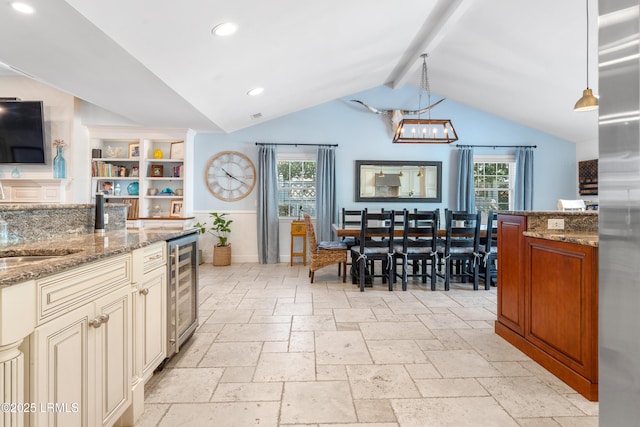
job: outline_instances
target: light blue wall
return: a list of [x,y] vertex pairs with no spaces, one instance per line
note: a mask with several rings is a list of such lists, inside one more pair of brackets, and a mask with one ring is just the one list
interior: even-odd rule
[[[414,109],[418,107],[418,90],[410,85],[396,91],[383,86],[330,102],[228,134],[197,134],[195,140],[195,211],[234,211],[255,209],[256,191],[240,202],[223,202],[213,197],[207,189],[204,180],[204,169],[209,158],[221,150],[233,150],[245,153],[256,163],[256,142],[315,144],[320,143],[340,144],[336,152],[338,188],[337,199],[339,206],[358,206],[354,201],[354,160],[422,160],[443,161],[443,198],[441,204],[386,204],[388,208],[413,207],[436,208],[455,207],[457,178],[457,150],[454,143],[449,145],[428,145],[392,144],[383,116],[371,113],[349,99],[359,99],[374,107],[385,109],[397,108]],[[451,118],[459,137],[458,144],[509,145],[536,145],[534,165],[534,210],[555,210],[557,198],[574,199],[577,193],[576,150],[575,144],[469,107],[451,100],[447,100],[433,109],[432,118]],[[500,154],[513,153],[513,149],[476,148],[475,154]],[[295,147],[279,147],[280,152],[296,152]],[[381,207],[385,205],[366,203],[370,207]],[[440,98],[436,95],[432,95],[433,103]]]

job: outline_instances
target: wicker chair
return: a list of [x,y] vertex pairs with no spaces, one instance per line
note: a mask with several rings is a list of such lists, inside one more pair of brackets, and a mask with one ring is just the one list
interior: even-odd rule
[[342,270],[343,282],[346,282],[346,276],[347,248],[346,244],[339,242],[322,242],[318,243],[316,237],[314,228],[309,215],[305,213],[304,220],[306,225],[307,239],[309,243],[310,266],[309,271],[310,283],[314,283],[314,275],[315,271],[327,266],[335,264],[342,264]]

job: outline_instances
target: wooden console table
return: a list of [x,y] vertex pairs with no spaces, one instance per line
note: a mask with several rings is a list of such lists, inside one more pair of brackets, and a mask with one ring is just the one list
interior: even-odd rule
[[[291,222],[290,254],[290,264],[292,267],[293,263],[294,257],[302,257],[303,261],[303,265],[307,266],[306,265],[306,250],[307,246],[306,235],[306,226],[304,221],[299,221],[295,220]],[[302,238],[302,248],[300,252],[294,252],[294,245],[296,236]]]

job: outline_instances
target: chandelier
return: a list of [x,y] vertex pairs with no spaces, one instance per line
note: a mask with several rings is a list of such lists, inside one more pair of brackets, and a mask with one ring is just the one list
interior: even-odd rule
[[[422,118],[420,113],[417,119],[402,119],[397,128],[393,139],[393,143],[449,143],[459,140],[450,119],[431,119],[431,109],[427,111],[427,118]],[[427,97],[427,105],[431,105],[431,95],[428,78],[426,60],[428,54],[422,54],[420,58],[423,58],[422,72],[418,106],[421,110],[423,92],[425,92]]]

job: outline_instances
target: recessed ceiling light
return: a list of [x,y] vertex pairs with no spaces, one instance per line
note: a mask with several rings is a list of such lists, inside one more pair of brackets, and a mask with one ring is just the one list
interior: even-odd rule
[[237,30],[237,25],[233,23],[227,22],[229,23],[224,23],[214,26],[211,31],[213,35],[220,36],[227,36],[232,34],[236,32]]
[[33,7],[25,3],[15,2],[14,2],[10,4],[13,8],[13,9],[19,12],[27,14],[31,14],[35,11]]
[[252,96],[256,96],[261,94],[264,92],[264,88],[260,87],[257,87],[247,92],[248,95]]

